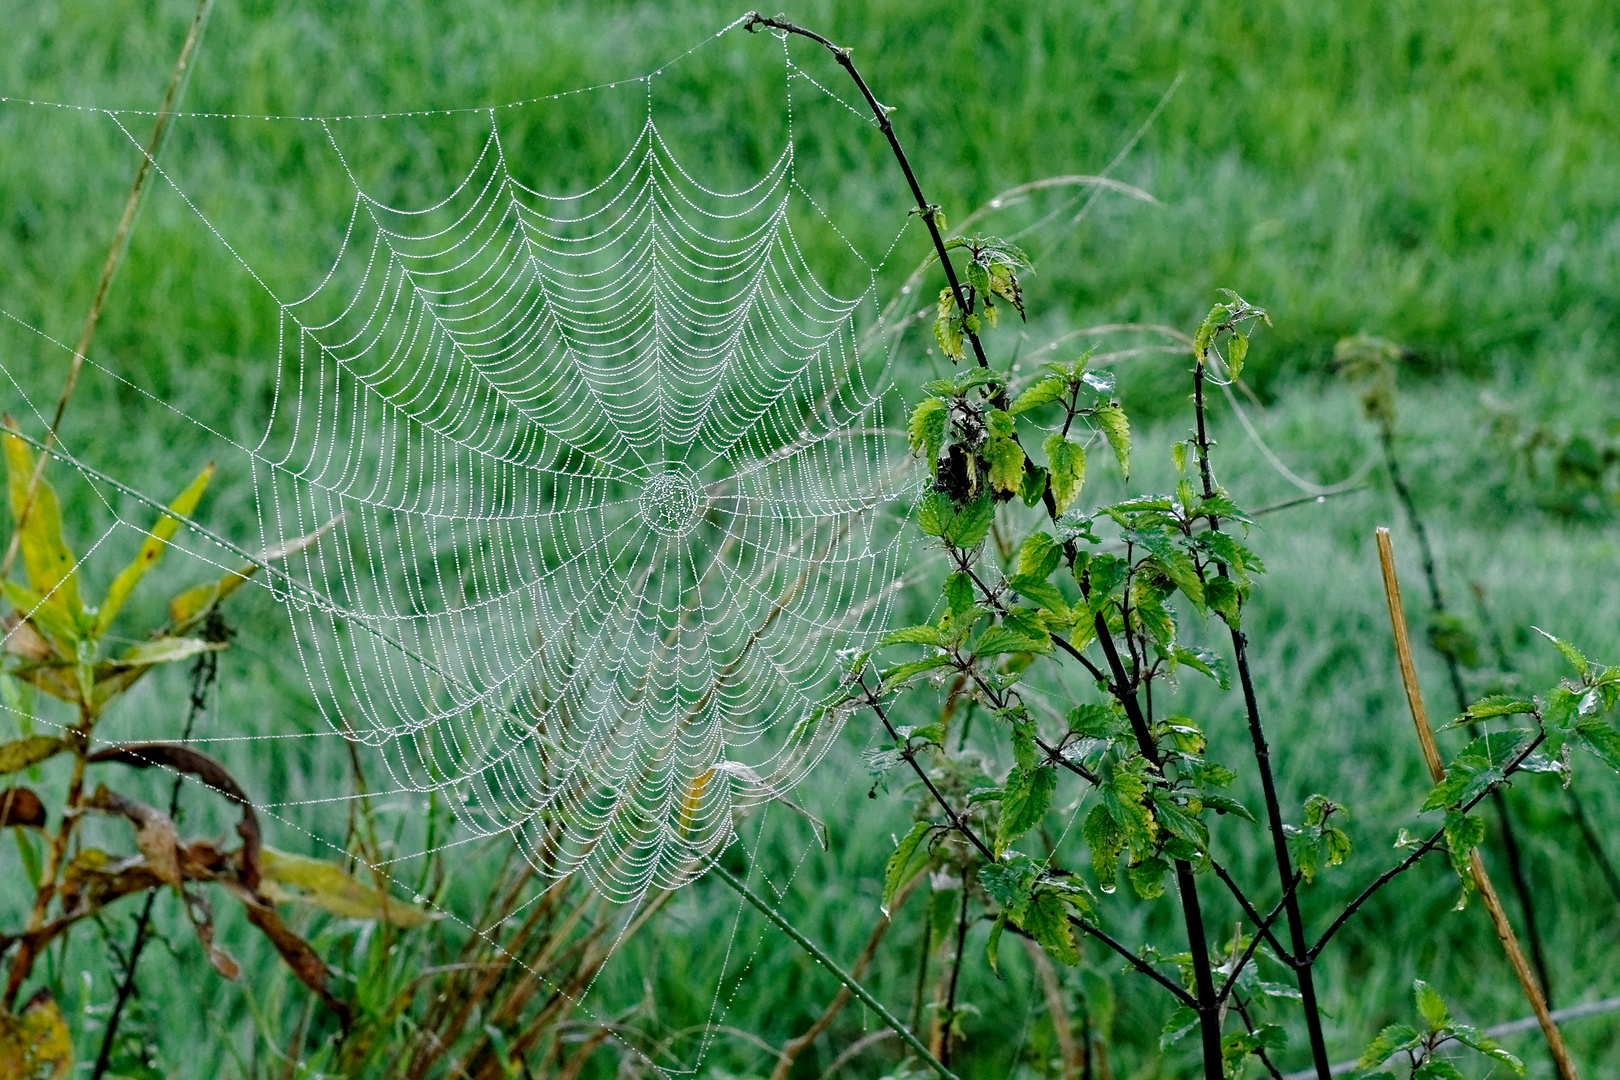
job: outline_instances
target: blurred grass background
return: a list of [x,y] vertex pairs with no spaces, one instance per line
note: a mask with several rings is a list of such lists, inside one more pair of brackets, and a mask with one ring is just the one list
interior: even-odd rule
[[[1335,340],[1361,330],[1403,343],[1400,453],[1436,540],[1452,605],[1470,616],[1469,583],[1480,583],[1512,663],[1532,690],[1556,676],[1555,656],[1526,633],[1532,622],[1620,660],[1616,563],[1620,278],[1620,26],[1609,3],[1188,3],[871,3],[798,4],[786,14],[848,45],[894,120],[928,193],[957,220],[1005,187],[1044,176],[1102,171],[1181,76],[1161,114],[1111,175],[1152,192],[1160,205],[1106,197],[1074,228],[1061,191],[990,220],[986,231],[1012,232],[1059,211],[1025,241],[1037,259],[1024,348],[1101,321],[1193,324],[1224,285],[1272,311],[1246,369],[1258,427],[1292,468],[1324,483],[1351,474],[1373,451],[1372,435],[1329,363]],[[195,111],[333,115],[502,103],[643,74],[742,14],[713,4],[221,3],[215,6],[182,108]],[[1251,618],[1255,661],[1289,799],[1323,790],[1352,808],[1357,855],[1308,893],[1311,910],[1327,912],[1390,858],[1394,829],[1424,786],[1392,663],[1370,537],[1375,523],[1395,524],[1410,605],[1420,593],[1415,546],[1377,469],[1367,490],[1268,516],[1254,543],[1270,567]],[[275,353],[275,307],[161,184],[148,198],[91,358],[228,435],[257,432]],[[715,1022],[775,1046],[808,1026],[837,986],[717,885],[688,888],[607,966],[590,1004],[672,1037],[688,1063]],[[0,308],[60,340],[74,340],[137,158],[130,140],[103,116],[0,103]],[[317,280],[341,240],[350,194],[312,124],[181,120],[162,161],[272,287],[295,296]],[[1527,1012],[1477,904],[1454,914],[1455,879],[1435,860],[1390,889],[1335,941],[1324,973],[1334,1059],[1352,1056],[1380,1025],[1407,1015],[1410,979],[1427,977],[1482,1026]],[[298,1075],[299,1055],[284,1060],[304,999],[267,951],[220,913],[247,975],[228,985],[203,970],[179,912],[161,910],[171,947],[147,954],[141,1020],[164,1076]],[[876,917],[877,875],[911,805],[898,788],[869,801],[859,751],[872,734],[857,717],[842,747],[800,794],[836,837],[826,854],[788,814],[769,812],[745,829],[789,916],[836,955],[852,960]],[[99,106],[154,108],[191,15],[190,3],[1,4],[0,95]],[[733,32],[659,79],[659,129],[713,187],[756,175],[782,138],[780,45]],[[1549,941],[1557,1005],[1615,995],[1616,907],[1544,777],[1512,792]],[[907,199],[876,133],[824,99],[799,102],[799,176],[857,248],[875,260],[903,225]],[[176,489],[214,444],[159,404],[92,370],[68,414],[63,441],[83,458],[153,494]],[[644,111],[640,85],[503,114],[503,139],[524,177],[553,190],[595,180],[617,163]],[[321,727],[275,606],[246,592],[210,731],[292,734]],[[1006,983],[982,971],[983,927],[969,937],[965,1077],[1052,1075],[1053,1035],[1028,965],[1011,955]],[[392,202],[421,201],[459,178],[477,147],[477,120],[337,127]],[[1114,1076],[1184,1075],[1185,1057],[1156,1047],[1165,1004],[1094,951],[1071,982],[1110,1037]],[[322,739],[233,750],[232,765],[260,797],[291,801],[348,790],[348,759]],[[1169,467],[1152,455],[1186,428],[1183,361],[1145,358],[1120,364],[1121,389],[1139,424],[1140,491]],[[0,318],[0,354],[13,413],[53,400],[67,356],[15,321]],[[86,932],[43,973],[72,1008],[85,1055],[112,987],[104,948]],[[1225,482],[1250,506],[1295,496],[1218,406]],[[869,984],[902,1011],[912,1006],[923,900],[916,898],[879,953]],[[158,735],[178,727],[178,676],[125,704],[107,736]],[[750,1038],[719,1031],[702,1056],[701,1076],[768,1073],[771,1058]],[[1620,1022],[1609,1016],[1568,1029],[1590,1076],[1620,1076]],[[1234,702],[1189,684],[1177,709],[1202,718],[1236,760],[1243,734]],[[223,474],[205,509],[218,529],[246,537],[254,520],[249,491]],[[874,1025],[851,1008],[793,1075],[815,1077]],[[1175,946],[1177,920],[1110,902],[1121,937]],[[864,277],[829,230],[807,230],[808,258],[845,286]],[[1606,834],[1620,815],[1615,779],[1588,766],[1575,782]],[[88,492],[69,486],[70,527],[83,548],[110,520]],[[1249,881],[1263,876],[1263,836],[1224,826]],[[794,46],[793,58],[833,92],[854,100],[824,55]],[[319,924],[333,962],[367,947],[353,926]],[[874,1045],[841,1075],[877,1075],[897,1059],[892,1042]],[[910,231],[879,282],[891,289],[923,252]],[[1421,656],[1432,711],[1450,710],[1438,657]],[[938,364],[912,335],[899,356],[906,381]],[[1535,1076],[1551,1074],[1533,1036],[1516,1038]],[[421,806],[386,807],[404,827],[418,828]],[[457,868],[469,897],[492,870]],[[589,1075],[613,1076],[616,1056],[603,1049]],[[176,581],[198,569],[178,558],[164,569]],[[1304,1063],[1298,1029],[1285,1066]],[[1215,925],[1237,919],[1211,898]]]

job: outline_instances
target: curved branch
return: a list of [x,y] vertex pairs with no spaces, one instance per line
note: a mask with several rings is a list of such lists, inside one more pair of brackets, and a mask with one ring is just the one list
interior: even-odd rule
[[[880,104],[851,60],[851,48],[838,46],[824,36],[778,17],[766,17],[756,11],[749,14],[743,27],[752,33],[762,26],[813,40],[827,49],[850,76],[865,99],[904,174],[943,267],[958,310],[965,315],[968,311],[965,292],[948,255],[945,240],[935,219],[937,206],[928,202],[894,131],[888,115],[891,110]],[[971,343],[979,366],[988,368],[989,364],[977,333],[964,326],[964,333]]]

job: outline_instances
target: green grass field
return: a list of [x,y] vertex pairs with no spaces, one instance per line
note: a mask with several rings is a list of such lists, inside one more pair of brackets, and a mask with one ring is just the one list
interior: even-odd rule
[[[1484,642],[1499,635],[1509,671],[1487,647],[1468,688],[1550,685],[1562,662],[1531,625],[1573,640],[1594,658],[1620,662],[1620,421],[1612,404],[1620,387],[1620,24],[1607,4],[1134,3],[873,3],[800,4],[787,15],[847,45],[893,119],[927,193],[957,221],[1013,184],[1106,170],[1174,85],[1161,113],[1109,175],[1150,192],[1156,204],[1108,194],[1085,212],[1064,187],[990,215],[984,231],[1031,230],[1030,323],[995,347],[1029,353],[1072,329],[1124,321],[1193,327],[1223,286],[1269,309],[1276,328],[1257,335],[1242,401],[1268,446],[1293,470],[1323,485],[1347,478],[1377,453],[1375,434],[1331,362],[1335,341],[1363,331],[1409,347],[1399,377],[1400,457],[1435,541],[1447,597]],[[181,106],[200,113],[337,115],[499,104],[639,76],[698,43],[744,12],[702,3],[502,4],[217,4]],[[0,398],[37,436],[62,378],[75,340],[138,158],[134,143],[105,114],[25,105],[24,100],[152,110],[161,94],[192,9],[189,3],[1,6],[0,139]],[[1265,515],[1251,542],[1269,567],[1246,619],[1287,807],[1320,790],[1351,807],[1354,856],[1305,892],[1306,913],[1321,918],[1395,857],[1390,843],[1427,786],[1396,671],[1372,538],[1375,525],[1393,525],[1413,622],[1423,596],[1415,543],[1377,462],[1358,490]],[[174,411],[250,444],[262,424],[277,351],[275,305],[167,184],[153,183],[61,435],[74,455],[140,490],[167,497],[214,453],[218,440]],[[685,888],[606,964],[586,1003],[660,1037],[704,1080],[769,1075],[773,1048],[807,1028],[839,986],[717,881]],[[324,274],[341,241],[352,195],[316,124],[195,118],[178,120],[159,161],[276,295],[299,296]],[[1382,1025],[1409,1015],[1411,979],[1427,978],[1480,1027],[1529,1014],[1478,902],[1456,913],[1457,878],[1435,857],[1395,883],[1336,938],[1321,968],[1332,1058],[1351,1059]],[[162,899],[131,1029],[150,1042],[155,1075],[273,1077],[322,1073],[304,990],[223,899],[220,935],[243,965],[234,984],[209,972],[178,904]],[[773,807],[743,825],[755,872],[798,926],[848,964],[876,922],[882,867],[914,804],[900,782],[871,800],[861,755],[876,733],[859,713],[797,798],[832,829],[826,852],[799,818]],[[657,84],[658,126],[685,163],[718,189],[757,176],[784,138],[781,45],[737,30],[677,64]],[[1518,781],[1508,794],[1540,912],[1557,1006],[1620,995],[1618,909],[1549,776]],[[794,128],[799,179],[864,258],[876,263],[905,224],[908,196],[876,130],[798,82]],[[298,735],[323,729],[282,614],[261,590],[246,589],[227,614],[236,632],[202,734]],[[637,84],[503,113],[503,140],[517,172],[549,190],[585,187],[616,165],[646,112]],[[1056,1041],[1034,970],[1021,949],[1004,945],[1005,981],[983,967],[984,925],[967,940],[962,1077],[1055,1077]],[[400,205],[435,198],[466,171],[488,121],[477,113],[402,124],[333,124],[372,187]],[[1089,946],[1083,968],[1062,973],[1122,1078],[1194,1075],[1192,1039],[1161,1052],[1165,1000]],[[116,970],[104,937],[127,938],[133,899],[45,956],[34,977],[63,1003],[81,1063],[93,1060]],[[1186,357],[1146,355],[1115,364],[1123,400],[1137,422],[1136,492],[1168,485],[1168,442],[1186,436]],[[350,760],[337,743],[319,738],[218,745],[256,799],[290,805],[350,791]],[[1222,401],[1213,411],[1224,482],[1249,507],[1298,498]],[[904,1017],[916,1006],[926,890],[902,909],[865,982]],[[108,739],[174,736],[184,716],[184,677],[176,670],[139,689],[97,732]],[[375,941],[360,922],[294,917],[333,964],[365,985]],[[1566,1033],[1587,1077],[1620,1077],[1620,1011],[1571,1023]],[[246,544],[257,522],[245,474],[227,459],[200,515]],[[1189,680],[1177,703],[1238,759],[1247,738],[1237,703]],[[1124,889],[1102,909],[1122,939],[1181,949],[1179,915],[1126,901]],[[1620,859],[1620,779],[1588,760],[1574,782],[1613,859]],[[110,508],[59,471],[69,535],[82,552],[135,503]],[[880,1023],[853,1005],[799,1061],[794,1078],[815,1078]],[[867,276],[836,233],[808,220],[805,257],[836,287],[861,288]],[[503,855],[494,848],[452,866],[440,898],[470,920]],[[277,846],[313,854],[306,824],[343,836],[342,807],[289,809],[268,831]],[[1227,820],[1220,835],[1244,880],[1265,880],[1264,832]],[[29,900],[10,838],[0,860],[1,931],[13,931]],[[402,851],[425,829],[426,804],[396,798],[377,811]],[[895,359],[908,390],[941,367],[922,331],[905,337]],[[876,277],[886,299],[926,251],[914,223]],[[827,56],[794,44],[791,58],[842,99],[857,100]],[[901,1058],[892,1038],[851,1059],[839,1076],[880,1076]],[[1436,717],[1452,710],[1439,656],[1419,651],[1425,691]],[[139,539],[124,529],[86,573],[103,587]],[[1535,1031],[1505,1040],[1539,1078],[1554,1075]],[[187,828],[228,834],[232,814],[189,802]],[[925,612],[937,598],[939,566],[923,564],[907,603]],[[204,576],[200,563],[175,556],[159,572],[175,588]],[[408,938],[391,964],[436,964],[426,939]],[[627,1077],[609,1040],[584,1075]],[[1211,889],[1209,920],[1230,929],[1241,913]],[[158,619],[160,587],[135,601],[134,617]],[[56,762],[27,782],[42,792],[62,789]],[[1282,1068],[1309,1063],[1298,1024]],[[1097,467],[1087,500],[1121,490]],[[139,141],[152,119],[122,118]]]

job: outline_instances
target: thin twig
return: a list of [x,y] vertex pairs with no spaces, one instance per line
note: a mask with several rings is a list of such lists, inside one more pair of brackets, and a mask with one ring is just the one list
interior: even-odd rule
[[[101,271],[89,311],[73,355],[45,441],[46,449],[55,442],[65,411],[72,397],[101,314],[112,279],[121,261],[152,166],[165,134],[213,0],[200,0],[155,119],[153,131],[143,154]],[[23,529],[35,503],[49,455],[42,453],[32,474],[21,506],[17,511],[14,531],[0,566],[0,580],[8,578],[18,553]]]
[[929,1052],[927,1047],[873,995],[791,923],[744,883],[711,858],[707,861],[710,869],[764,915],[833,975],[911,1047],[934,1072],[945,1080],[958,1080],[947,1067]]
[[[1417,541],[1432,614],[1437,621],[1447,615],[1447,609],[1439,580],[1436,560],[1425,524],[1418,512],[1416,501],[1402,474],[1395,448],[1395,431],[1392,410],[1382,418],[1380,425],[1380,444],[1393,489]],[[1491,798],[1499,820],[1503,850],[1510,876],[1523,916],[1532,959],[1544,993],[1551,999],[1551,984],[1532,894],[1505,792],[1499,788],[1493,790]],[[1461,666],[1454,651],[1430,641],[1443,660],[1459,713],[1466,712],[1470,703],[1462,678]],[[1470,723],[1468,730],[1473,737],[1478,735],[1478,726]]]
[[[147,940],[151,917],[159,889],[148,890],[142,910],[136,920],[134,934],[129,950],[123,957],[121,978],[112,1009],[108,1017],[100,1047],[90,1080],[101,1080],[110,1064],[110,1057],[125,1006],[135,990],[138,965]],[[205,652],[198,655],[192,670],[192,684],[187,716],[180,741],[182,745],[189,742],[196,720],[207,704],[206,696],[217,675],[218,652]],[[172,783],[168,814],[170,821],[177,820],[184,775],[177,773]]]

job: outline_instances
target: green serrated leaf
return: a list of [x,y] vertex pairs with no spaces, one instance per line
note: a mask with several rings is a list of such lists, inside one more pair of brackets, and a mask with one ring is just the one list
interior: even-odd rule
[[968,614],[975,605],[975,589],[971,578],[967,573],[959,571],[948,576],[944,588],[945,596],[949,609],[954,617],[960,618]]
[[1469,706],[1466,715],[1472,720],[1481,720],[1504,715],[1533,714],[1536,710],[1533,702],[1508,695],[1493,695],[1480,700]]
[[1159,1046],[1161,1050],[1167,1049],[1183,1038],[1199,1025],[1198,1013],[1186,1006],[1179,1006],[1170,1016],[1162,1028],[1159,1040]]
[[1169,870],[1169,865],[1163,859],[1153,857],[1127,867],[1127,876],[1135,893],[1141,900],[1152,900],[1161,897],[1165,890],[1164,879]]
[[1008,778],[1001,801],[1001,811],[994,851],[998,857],[1006,847],[1040,823],[1048,811],[1056,784],[1056,770],[1036,765],[1020,765],[1012,770]]
[[1576,740],[1612,769],[1620,772],[1620,733],[1602,722],[1594,720],[1579,724],[1575,729]]
[[1245,805],[1238,801],[1222,795],[1207,793],[1202,796],[1204,804],[1208,808],[1224,814],[1232,814],[1258,824],[1256,817]]
[[1040,891],[1034,894],[1026,909],[1020,924],[1050,956],[1070,966],[1077,966],[1080,959],[1065,907],[1061,899],[1052,892]]
[[1085,479],[1086,461],[1084,450],[1079,444],[1069,442],[1059,433],[1055,432],[1045,440],[1043,447],[1047,457],[1056,512],[1061,514],[1072,504],[1079,495]]
[[1210,650],[1202,648],[1188,649],[1179,647],[1174,650],[1175,659],[1178,663],[1192,668],[1215,680],[1222,690],[1230,689],[1230,678],[1225,660]]
[[959,509],[944,528],[944,539],[964,550],[974,548],[984,541],[987,536],[994,517],[994,502],[987,491],[976,500]]
[[1119,403],[1109,402],[1097,406],[1092,412],[1092,420],[1100,428],[1114,453],[1124,478],[1128,479],[1130,472],[1131,434],[1128,417]]
[[1064,398],[1068,391],[1067,381],[1059,375],[1047,375],[1037,380],[1020,393],[1010,405],[1008,411],[1015,415]]
[[1208,847],[1208,833],[1202,822],[1188,811],[1186,807],[1166,797],[1162,797],[1154,801],[1154,816],[1159,825],[1169,832],[1202,851]]
[[1529,729],[1509,729],[1483,736],[1470,743],[1449,766],[1444,777],[1429,794],[1420,808],[1425,811],[1460,805],[1468,802],[1504,778],[1506,766],[1535,735]]
[[1057,586],[1042,577],[1020,573],[1008,579],[1008,586],[1020,596],[1059,616],[1067,618],[1069,614],[1069,608]]
[[927,624],[897,629],[886,634],[879,640],[879,646],[884,647],[896,644],[918,644],[946,648],[949,642],[944,633],[937,627]]
[[1523,1076],[1527,1072],[1524,1063],[1514,1055],[1501,1047],[1493,1040],[1471,1027],[1453,1022],[1448,1026],[1451,1036],[1458,1042],[1507,1065],[1518,1075]]
[[1463,882],[1465,890],[1471,886],[1472,880],[1469,870],[1472,852],[1484,839],[1485,827],[1482,819],[1465,815],[1458,811],[1452,811],[1447,814],[1444,827],[1447,845],[1454,868]]
[[907,879],[907,871],[919,846],[931,829],[930,822],[920,821],[915,823],[905,836],[901,838],[894,851],[886,862],[881,908],[883,914],[888,915],[894,897]]
[[1383,1029],[1367,1047],[1357,1061],[1357,1066],[1362,1069],[1376,1068],[1393,1055],[1404,1050],[1413,1049],[1422,1043],[1422,1037],[1407,1024],[1393,1024]]
[[1062,549],[1050,535],[1043,531],[1037,531],[1026,538],[1019,549],[1016,566],[1019,574],[1045,579],[1058,567],[1062,559]]
[[1091,852],[1091,864],[1101,890],[1108,895],[1116,890],[1118,860],[1125,847],[1125,834],[1114,818],[1104,806],[1098,805],[1091,810],[1086,819],[1082,831]]
[[937,397],[928,397],[916,406],[908,424],[909,445],[913,455],[926,451],[924,460],[931,465],[937,460],[944,439],[948,418],[947,402]]
[[1015,851],[1006,851],[999,862],[982,868],[978,874],[978,881],[990,898],[1017,921],[1030,901],[1040,870],[1034,860]]
[[1413,982],[1414,997],[1418,1011],[1428,1025],[1430,1031],[1437,1031],[1446,1026],[1450,1019],[1447,1007],[1438,992],[1426,981],[1419,979]]
[[1584,679],[1590,670],[1591,665],[1587,658],[1570,644],[1556,637],[1537,627],[1532,627],[1535,631],[1552,642],[1559,651]]
[[999,970],[998,954],[1000,940],[1008,919],[1008,913],[1004,910],[997,916],[992,925],[986,945],[986,957],[989,968],[998,979],[1003,978]]
[[938,537],[943,535],[947,526],[955,516],[948,497],[942,491],[928,491],[919,504],[918,521],[919,528],[926,535]]
[[967,266],[967,274],[969,286],[982,294],[990,291],[990,275],[987,267],[976,261],[970,261]]
[[951,657],[942,655],[902,664],[887,669],[882,673],[879,694],[887,694],[907,684],[917,676],[953,664]]
[[1106,706],[1098,704],[1083,704],[1072,709],[1067,716],[1067,723],[1070,731],[1086,737],[1099,738],[1106,738],[1119,733],[1123,730],[1123,721],[1116,711]]
[[1020,495],[1026,506],[1033,507],[1043,500],[1047,486],[1048,472],[1045,467],[1035,465],[1026,458],[1026,464],[1020,488]]
[[1045,654],[1052,651],[1053,647],[1049,634],[1031,635],[1021,629],[1003,624],[988,627],[972,645],[972,651],[979,656],[990,656],[1013,653],[1030,653]]

